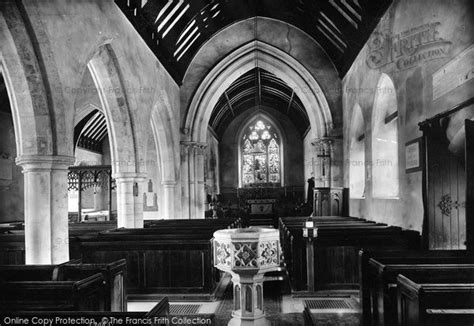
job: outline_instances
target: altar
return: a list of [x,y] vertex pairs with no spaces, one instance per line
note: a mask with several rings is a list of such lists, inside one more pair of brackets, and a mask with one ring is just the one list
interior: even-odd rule
[[248,187],[244,188],[238,188],[237,194],[239,199],[239,203],[241,207],[248,207],[250,215],[266,215],[273,214],[275,210],[275,206],[277,203],[279,198],[281,198],[284,194],[285,189],[280,187]]
[[250,199],[246,201],[248,202],[247,203],[250,207],[250,214],[253,215],[261,215],[272,214],[274,210],[274,206],[278,200],[274,199]]

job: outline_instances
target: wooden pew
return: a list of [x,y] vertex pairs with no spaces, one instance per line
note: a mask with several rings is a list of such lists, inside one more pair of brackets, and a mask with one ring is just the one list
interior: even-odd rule
[[[160,325],[160,317],[169,318],[170,310],[168,297],[163,297],[149,312],[108,312],[86,311],[21,311],[21,317],[27,317],[30,321],[32,317],[43,318],[49,318],[54,317],[56,323],[56,317],[60,319],[56,325],[66,325],[71,323],[67,321],[67,317],[73,319],[82,318],[95,322],[87,323],[83,323],[83,325],[94,325],[103,322],[103,318],[106,317],[109,324],[107,325],[142,325],[146,322],[141,323],[132,321],[142,319],[140,320],[150,321],[149,325]],[[66,320],[66,322],[61,322],[61,319]],[[115,317],[115,323],[111,320]],[[127,323],[127,318],[129,318],[129,322]],[[162,322],[162,325],[167,323]]]
[[[127,259],[127,292],[130,298],[147,299],[157,296],[178,296],[196,300],[214,300],[218,286],[217,282],[219,273],[213,268],[211,239],[215,230],[225,228],[226,223],[208,223],[205,219],[199,222],[191,221],[191,225],[202,225],[203,227],[188,228],[187,219],[180,222],[167,222],[163,224],[176,224],[174,228],[166,228],[158,227],[156,223],[151,227],[143,229],[119,229],[101,232],[96,235],[90,235],[78,237],[83,263],[107,262],[119,259]],[[231,224],[235,225],[235,220],[232,220]]]
[[[385,263],[413,263],[411,264],[420,263],[452,263],[465,262],[469,263],[473,262],[471,256],[466,251],[460,250],[454,250],[450,251],[444,250],[434,250],[430,251],[408,250],[369,250],[365,249],[359,251],[359,284],[360,282],[359,292],[362,309],[363,325],[372,325],[373,319],[378,320],[378,317],[372,317],[373,306],[374,304],[371,299],[371,294],[375,285],[374,283],[370,281],[369,262],[371,258],[380,260]],[[392,283],[396,283],[394,279]],[[373,274],[376,272],[370,272]]]
[[462,258],[444,257],[432,254],[409,254],[404,257],[369,259],[368,279],[370,279],[369,290],[370,301],[372,305],[371,310],[372,314],[371,319],[371,325],[397,325],[397,298],[396,279],[398,274],[403,274],[408,277],[414,277],[418,279],[422,279],[428,282],[433,282],[450,277],[454,279],[461,279],[467,276],[471,280],[474,275],[474,258],[466,256]]
[[403,326],[414,326],[453,325],[460,326],[467,325],[472,326],[474,323],[474,277],[472,274],[464,275],[460,274],[454,275],[453,274],[442,277],[438,276],[436,280],[427,282],[424,276],[419,278],[415,277],[408,278],[402,274],[397,276],[398,312],[398,325]]
[[13,234],[12,230],[5,234],[0,234],[0,265],[11,264],[25,264],[25,247],[24,234],[22,230],[20,231],[15,231]]
[[58,281],[62,282],[80,280],[101,272],[104,279],[104,284],[106,288],[103,300],[105,305],[104,311],[126,311],[126,287],[124,283],[126,278],[126,260],[120,260],[107,264],[82,264],[80,260],[73,260],[59,265],[0,265],[0,279],[7,281],[13,281],[17,282],[26,281]]
[[127,277],[127,267],[125,258],[109,263],[85,264],[79,261],[75,261],[64,264],[58,271],[58,280],[64,281],[86,276],[100,272],[103,275],[106,289],[105,294],[105,311],[127,311],[126,281]]
[[210,226],[214,226],[218,225],[227,228],[234,228],[241,227],[242,219],[240,218],[224,218],[220,219],[197,219],[193,220],[185,219],[158,220],[151,220],[145,221],[144,228],[156,228],[177,227],[182,226],[184,222],[188,227],[196,226],[201,227],[206,225]]
[[[316,289],[357,289],[359,285],[359,271],[358,252],[361,248],[370,249],[380,248],[384,250],[390,250],[415,249],[419,248],[419,233],[368,221],[352,218],[331,217],[313,218],[318,229],[318,236],[314,241],[314,261],[315,285]],[[293,292],[296,293],[308,290],[307,279],[306,248],[306,241],[302,234],[303,223],[307,218],[296,219],[292,218],[282,218],[280,221],[281,239],[285,260],[290,277]]]
[[[6,228],[4,233],[0,233],[0,265],[14,265],[25,264],[25,239],[23,226],[15,224],[15,226],[7,229]],[[68,243],[70,248],[70,258],[76,258],[80,257],[75,240],[77,236],[94,233],[102,231],[116,228],[116,222],[114,221],[106,222],[71,223],[69,223],[69,239]]]
[[[15,225],[4,229],[4,233],[0,233],[0,265],[14,265],[25,264],[25,248],[24,231],[21,225]],[[80,245],[77,240],[78,236],[94,235],[104,231],[116,229],[116,221],[108,221],[104,222],[95,222],[69,223],[69,252],[71,258],[81,258]],[[189,233],[193,229],[213,225],[221,227],[220,228],[241,227],[241,218],[236,219],[202,220],[168,220],[146,221],[145,226],[152,228],[159,228],[163,230],[168,229],[173,231],[184,222],[188,225]]]
[[21,311],[104,311],[105,307],[104,296],[105,289],[104,282],[104,278],[101,273],[97,273],[82,279],[66,281],[48,281],[44,280],[22,281],[14,281],[2,280],[0,283],[0,311],[6,312]]

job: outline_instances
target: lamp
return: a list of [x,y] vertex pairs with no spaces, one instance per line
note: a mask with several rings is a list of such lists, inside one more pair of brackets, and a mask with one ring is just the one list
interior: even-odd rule
[[303,235],[303,237],[308,238],[309,242],[310,241],[314,238],[317,238],[318,234],[318,230],[315,226],[315,224],[311,216],[304,222]]

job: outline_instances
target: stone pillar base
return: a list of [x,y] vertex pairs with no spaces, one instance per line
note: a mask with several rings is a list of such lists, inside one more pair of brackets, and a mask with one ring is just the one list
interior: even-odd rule
[[271,322],[263,316],[257,319],[246,319],[238,317],[234,317],[229,321],[228,326],[270,326]]

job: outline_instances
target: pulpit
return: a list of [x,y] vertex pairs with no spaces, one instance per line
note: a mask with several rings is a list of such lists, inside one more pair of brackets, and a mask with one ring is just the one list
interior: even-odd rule
[[340,187],[317,187],[313,189],[314,193],[313,212],[312,216],[348,216],[348,189]]

